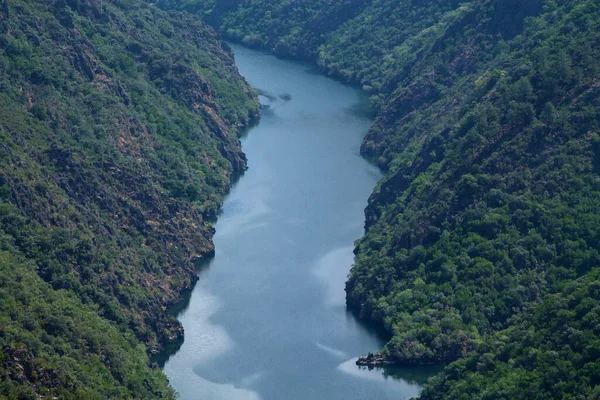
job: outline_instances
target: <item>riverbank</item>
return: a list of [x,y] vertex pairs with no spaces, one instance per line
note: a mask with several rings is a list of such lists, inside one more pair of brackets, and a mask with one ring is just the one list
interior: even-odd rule
[[363,211],[367,197],[381,176],[379,170],[360,156],[359,149],[362,138],[372,121],[364,114],[368,104],[361,92],[320,75],[308,64],[294,62],[234,45],[239,70],[263,95],[263,118],[241,142],[250,168],[232,189],[216,224],[214,259],[199,271],[200,278],[192,294],[189,305],[179,316],[187,332],[182,347],[168,359],[164,369],[176,390],[186,399],[202,396],[218,399],[279,399],[284,392],[289,399],[360,399],[375,394],[384,400],[418,394],[420,381],[406,371],[395,378],[386,376],[382,371],[361,370],[353,364],[359,355],[379,349],[384,342],[346,311],[343,287],[353,258],[353,241],[363,232]]

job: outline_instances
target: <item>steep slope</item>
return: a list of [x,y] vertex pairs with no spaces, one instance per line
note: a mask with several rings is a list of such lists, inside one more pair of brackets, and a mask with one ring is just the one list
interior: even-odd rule
[[230,49],[220,42],[213,30],[189,15],[168,14],[140,1],[13,1],[0,3],[0,241],[0,398],[173,398],[173,394],[162,371],[150,367],[147,353],[157,352],[163,344],[182,336],[181,325],[164,310],[196,281],[194,261],[214,251],[211,241],[213,230],[207,220],[215,216],[232,174],[245,170],[245,157],[241,151],[236,131],[259,113],[255,96],[237,72]]
[[[378,118],[363,142],[362,153],[374,158],[387,173],[371,197],[366,211],[367,231],[356,247],[357,260],[346,286],[348,305],[364,318],[383,326],[392,337],[381,354],[360,360],[364,365],[445,363],[471,355],[470,361],[451,364],[424,394],[425,398],[509,398],[535,392],[560,397],[576,386],[582,394],[590,395],[598,383],[592,378],[598,354],[586,348],[595,346],[575,300],[566,301],[558,307],[574,315],[569,321],[574,329],[586,332],[577,343],[567,340],[561,343],[570,349],[551,354],[562,363],[562,380],[581,372],[571,383],[553,387],[545,361],[511,369],[522,355],[503,356],[493,374],[475,361],[500,351],[502,335],[510,335],[514,347],[525,350],[538,346],[557,325],[538,316],[553,299],[570,299],[573,285],[586,285],[595,275],[600,263],[598,227],[598,183],[599,125],[600,11],[596,0],[573,1],[533,0],[412,1],[386,0],[315,2],[164,0],[163,4],[198,12],[227,37],[270,49],[278,54],[312,59],[325,72],[360,85],[370,93]],[[518,373],[521,382],[510,389],[492,386],[496,380],[509,382]],[[522,334],[525,329],[545,331],[531,340]],[[570,363],[567,354],[593,364]],[[529,381],[528,392],[520,391]]]
[[598,270],[566,285],[560,293],[547,296],[543,302],[517,317],[511,327],[494,335],[476,354],[453,363],[438,376],[433,378],[421,396],[425,400],[442,399],[446,400],[461,399],[517,399],[581,398],[596,399],[600,394],[600,330],[598,322],[600,317],[600,286]]
[[261,0],[257,1],[241,0],[224,1],[186,0],[160,0],[156,2],[161,8],[182,10],[197,14],[214,26],[227,38],[244,43],[245,45],[268,48],[279,55],[299,58],[316,59],[319,46],[325,43],[330,32],[358,14],[366,2],[358,0],[344,1],[307,0],[274,2]]
[[413,61],[414,53],[438,35],[456,16],[461,2],[457,0],[438,0],[416,1],[392,0],[278,1],[262,1],[237,0],[219,1],[197,0],[156,0],[161,8],[185,10],[199,15],[218,30],[224,37],[250,46],[266,48],[281,56],[307,59],[316,62],[323,72],[350,82],[362,85],[364,89],[374,95],[374,104],[379,104],[377,94],[388,93],[394,88],[387,87],[389,79],[397,74],[399,65]]
[[[348,302],[364,316],[383,323],[394,336],[385,353],[391,361],[402,363],[440,363],[466,355],[491,333],[510,326],[512,316],[561,288],[562,284],[598,267],[598,176],[596,167],[598,116],[598,13],[593,3],[556,7],[527,22],[525,32],[506,43],[481,34],[477,42],[456,47],[463,32],[489,31],[483,18],[466,16],[449,29],[457,34],[447,35],[435,44],[441,50],[429,53],[420,64],[415,63],[406,80],[392,94],[366,140],[376,142],[374,148],[390,171],[372,196],[367,209],[368,232],[357,248],[358,261],[347,284]],[[429,96],[414,110],[403,110],[403,104],[433,91],[436,96]],[[456,69],[468,61],[470,68]],[[445,51],[449,45],[456,53]]]

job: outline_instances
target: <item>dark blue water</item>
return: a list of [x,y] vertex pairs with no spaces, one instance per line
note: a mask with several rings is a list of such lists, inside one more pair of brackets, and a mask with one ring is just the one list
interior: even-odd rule
[[243,140],[243,148],[249,158],[249,169],[233,188],[216,225],[216,256],[209,265],[202,268],[188,308],[178,316],[185,328],[185,343],[165,364],[165,372],[182,399],[240,400],[245,399],[400,399],[418,395],[419,383],[426,374],[416,370],[398,371],[395,378],[385,377],[382,371],[361,370],[354,363],[357,356],[380,349],[382,344],[378,337],[358,323],[345,309],[344,283],[353,261],[353,242],[362,235],[366,200],[381,176],[379,171],[359,156],[359,145],[372,121],[368,118],[366,101],[359,91],[317,74],[308,65],[279,59],[266,54],[234,46],[240,73],[262,93],[261,102],[267,106],[260,122]]

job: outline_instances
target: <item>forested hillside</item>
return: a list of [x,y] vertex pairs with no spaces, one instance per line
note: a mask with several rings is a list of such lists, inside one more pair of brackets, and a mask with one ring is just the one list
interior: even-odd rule
[[271,49],[277,54],[311,59],[325,72],[361,86],[369,93],[378,116],[363,143],[362,153],[374,157],[387,174],[368,201],[366,235],[356,243],[357,260],[346,287],[348,305],[362,317],[384,327],[392,338],[380,354],[361,360],[365,365],[452,363],[424,390],[423,399],[542,398],[597,394],[599,360],[597,312],[600,227],[600,124],[600,13],[598,1],[509,0],[429,1],[372,0],[362,1],[243,1],[163,0],[159,4],[199,13],[228,38]]
[[171,15],[136,0],[27,0],[0,1],[0,398],[40,399],[175,398],[162,371],[150,365],[149,356],[168,342],[182,337],[182,326],[165,311],[196,279],[194,261],[212,252],[210,217],[214,216],[229,186],[231,175],[246,169],[236,130],[258,114],[258,105],[252,92],[239,75],[229,48],[220,42],[213,30],[189,15]]

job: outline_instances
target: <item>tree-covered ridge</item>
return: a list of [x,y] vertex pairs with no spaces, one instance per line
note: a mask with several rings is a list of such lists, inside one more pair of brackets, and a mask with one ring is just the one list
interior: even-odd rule
[[[371,95],[378,117],[362,145],[362,152],[373,157],[388,172],[371,197],[366,211],[368,232],[356,245],[357,261],[347,283],[348,304],[362,316],[384,326],[392,338],[380,355],[366,362],[413,364],[443,363],[470,356],[449,366],[423,394],[428,398],[521,398],[535,392],[538,398],[569,396],[571,391],[591,396],[597,383],[594,370],[598,356],[576,301],[560,303],[574,329],[587,330],[578,342],[565,341],[552,359],[534,359],[513,370],[514,361],[544,341],[558,325],[550,316],[527,320],[528,315],[539,315],[552,299],[570,298],[574,286],[593,284],[599,265],[599,123],[600,13],[598,1],[504,0],[443,1],[375,0],[330,2],[165,0],[165,4],[199,12],[229,38],[272,49],[276,54],[313,59],[323,71],[363,86]],[[476,366],[500,352],[498,337],[513,331],[514,356],[500,358],[494,371]],[[525,329],[545,331],[532,339],[522,333]],[[559,362],[561,372],[549,373],[548,365]],[[341,15],[327,27],[327,15]]]
[[246,167],[236,131],[257,115],[259,103],[235,67],[231,50],[219,40],[213,30],[189,15],[168,14],[140,1],[9,1],[0,2],[0,382],[0,398],[137,398],[174,397],[164,374],[150,368],[147,352],[156,353],[164,343],[179,338],[183,334],[181,326],[165,309],[178,299],[180,291],[190,289],[196,278],[193,261],[212,252],[212,227],[207,220],[214,217],[229,186],[230,177]]
[[[598,106],[599,14],[595,2],[564,3],[560,6],[547,2],[538,17],[527,20],[523,33],[507,41],[490,33],[479,13],[456,21],[447,35],[436,42],[434,49],[402,71],[406,75],[387,99],[362,149],[380,155],[379,162],[390,171],[371,199],[367,212],[369,228],[357,248],[358,261],[347,285],[349,304],[359,310],[362,316],[381,322],[394,335],[383,352],[387,360],[398,363],[439,363],[463,357],[477,349],[475,359],[500,350],[493,332],[516,327],[515,314],[524,320],[551,296],[559,296],[570,281],[599,268],[598,238]],[[592,368],[598,357],[575,346],[554,356],[561,366],[560,373],[549,373],[549,361],[531,362],[521,369],[508,360],[493,376],[447,375],[464,365],[464,359],[449,366],[424,393],[425,398],[559,398],[575,389],[589,396],[597,384],[585,368]],[[537,345],[526,341],[527,336],[520,333],[513,335],[514,346],[530,350]],[[572,384],[549,384],[554,379],[571,379]],[[572,362],[567,353],[578,360],[582,357],[592,364]],[[532,329],[541,328],[542,319],[532,321]],[[443,386],[437,379],[451,380]]]
[[214,26],[227,38],[244,43],[249,46],[268,48],[280,55],[301,58],[315,59],[319,48],[327,39],[330,32],[356,15],[364,6],[366,2],[359,0],[335,0],[331,1],[321,0],[271,1],[234,0],[230,1],[208,0],[160,0],[156,2],[161,8],[182,10],[197,14]]
[[516,318],[511,327],[494,335],[476,354],[453,363],[431,381],[420,397],[425,400],[442,399],[446,400],[463,399],[508,399],[525,398],[529,399],[572,398],[596,399],[600,394],[600,282],[597,270],[580,279],[567,283],[560,293],[547,296],[542,303]]
[[39,277],[36,265],[22,256],[13,246],[10,238],[3,236],[0,240],[1,251],[0,256],[0,321],[2,350],[0,354],[0,399],[28,399],[49,398],[72,399],[176,398],[166,378],[159,369],[148,368],[149,360],[144,347],[130,330],[124,329],[97,314],[102,310],[90,303],[85,304],[71,291],[54,289]]
[[[435,53],[440,57],[447,56],[452,50],[446,49],[447,54],[437,53],[439,41],[459,34],[463,37],[452,44],[457,46],[468,43],[477,45],[481,35],[498,40],[511,38],[522,31],[525,18],[541,11],[544,0],[475,0],[471,1],[449,0],[373,0],[297,1],[201,0],[155,0],[161,8],[183,10],[199,15],[218,30],[224,37],[251,46],[266,48],[278,55],[312,60],[327,74],[361,86],[367,92],[372,94],[372,105],[377,111],[387,102],[386,98],[416,65],[421,65],[429,53]],[[472,25],[469,30],[454,30],[462,23],[471,23],[476,18],[482,25]]]
[[[397,106],[417,92],[411,85],[424,86],[417,75],[390,95],[390,103],[384,107],[366,142],[380,126],[388,131],[378,131],[390,171],[372,196],[367,211],[368,231],[357,247],[358,260],[347,286],[349,304],[359,310],[362,316],[381,322],[394,336],[384,351],[390,361],[402,363],[440,363],[467,355],[492,333],[511,325],[510,317],[560,289],[563,283],[598,268],[598,172],[597,168],[598,114],[598,25],[588,17],[597,14],[593,3],[550,8],[528,22],[525,32],[508,42],[497,41],[492,49],[484,36],[470,51],[471,62],[494,55],[491,60],[454,74],[455,82],[447,87],[450,63],[425,61],[439,81],[429,78],[429,86],[437,89],[436,97],[426,98],[418,109],[407,113]],[[474,18],[473,25],[481,27],[481,22]],[[454,47],[460,56],[466,50]]]

